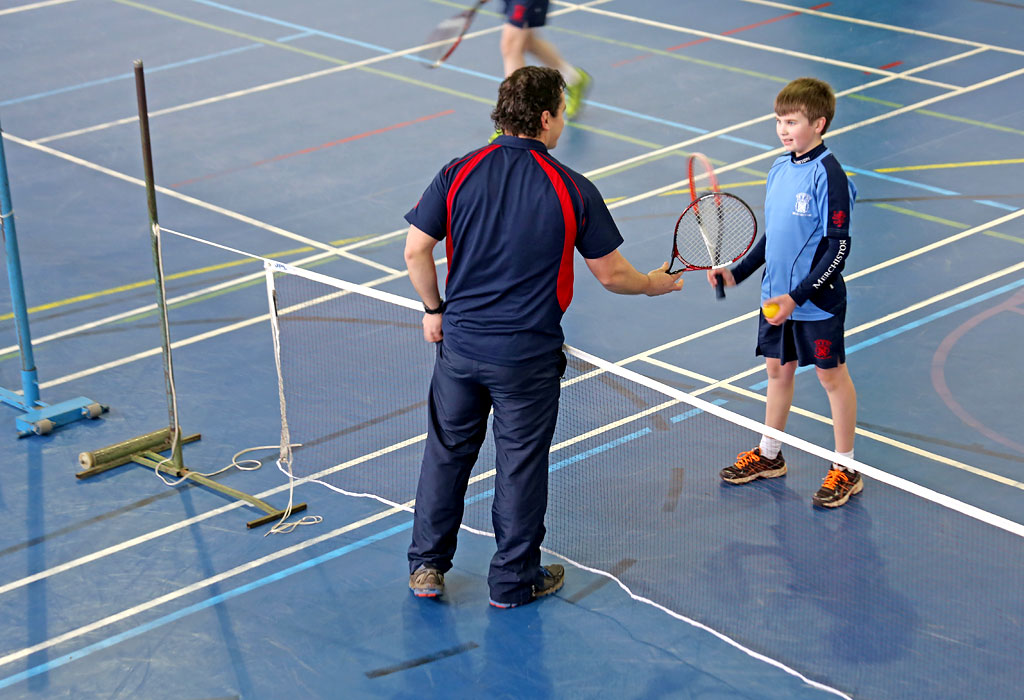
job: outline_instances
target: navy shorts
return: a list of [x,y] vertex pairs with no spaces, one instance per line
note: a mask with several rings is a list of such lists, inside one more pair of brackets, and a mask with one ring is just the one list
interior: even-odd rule
[[846,307],[843,303],[830,318],[816,321],[802,321],[789,319],[780,326],[773,326],[767,322],[762,311],[760,316],[756,354],[771,358],[779,359],[783,365],[796,359],[799,366],[814,365],[822,369],[832,369],[845,362],[844,328]]
[[506,0],[505,5],[506,22],[520,28],[529,28],[540,27],[545,24],[549,4],[548,0]]

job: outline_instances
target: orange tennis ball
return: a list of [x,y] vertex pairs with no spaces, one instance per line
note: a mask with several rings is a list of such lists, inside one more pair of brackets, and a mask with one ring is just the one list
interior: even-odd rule
[[768,303],[763,306],[763,313],[766,318],[772,318],[778,313],[780,308],[778,304],[772,303]]

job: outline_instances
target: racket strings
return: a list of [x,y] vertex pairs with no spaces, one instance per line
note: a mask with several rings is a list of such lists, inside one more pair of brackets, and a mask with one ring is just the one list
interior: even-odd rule
[[711,268],[729,264],[743,255],[750,246],[756,233],[756,221],[749,207],[740,199],[727,193],[709,193],[700,197],[689,206],[677,222],[675,234],[676,257],[689,266],[696,268]]

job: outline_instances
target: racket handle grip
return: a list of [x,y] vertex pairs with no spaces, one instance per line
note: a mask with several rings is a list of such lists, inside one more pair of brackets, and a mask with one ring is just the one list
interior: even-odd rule
[[715,287],[716,298],[720,300],[726,298],[724,283],[723,278],[721,274],[716,274],[715,277],[716,282]]

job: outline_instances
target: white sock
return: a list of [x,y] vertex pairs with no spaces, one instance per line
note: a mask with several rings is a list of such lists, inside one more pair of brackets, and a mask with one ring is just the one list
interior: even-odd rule
[[[854,450],[851,450],[848,452],[836,453],[840,456],[850,459],[854,459]],[[833,462],[833,467],[845,471],[853,471],[840,464]]]
[[766,436],[762,436],[759,447],[761,455],[768,459],[773,459],[777,457],[781,449],[781,441]]
[[576,68],[569,63],[563,62],[559,69],[559,71],[567,85],[573,85],[579,81],[581,77]]

